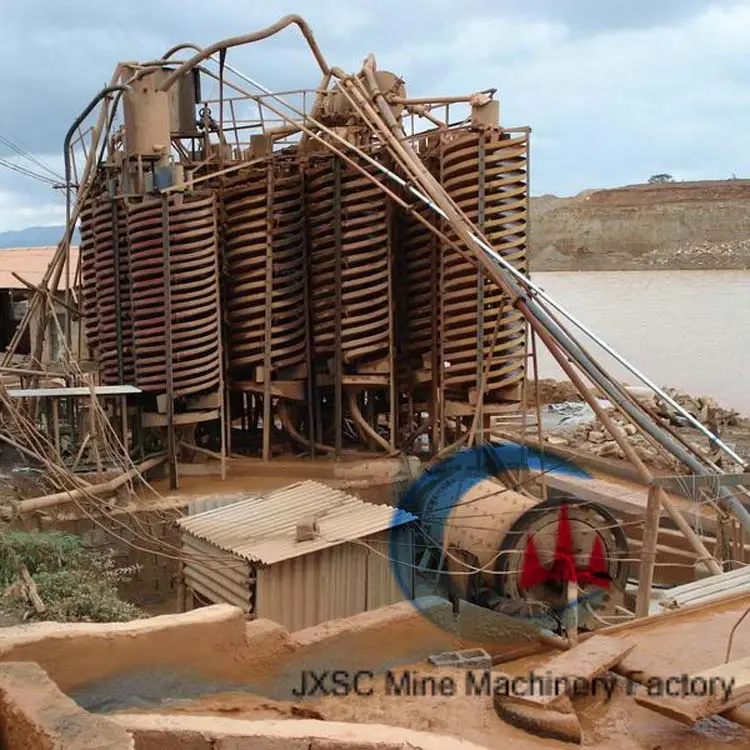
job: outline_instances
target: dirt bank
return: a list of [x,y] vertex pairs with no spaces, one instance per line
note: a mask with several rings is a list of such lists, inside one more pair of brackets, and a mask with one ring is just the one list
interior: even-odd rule
[[[255,720],[309,718],[327,722],[351,722],[359,724],[383,724],[453,736],[499,750],[537,750],[568,745],[535,737],[502,721],[494,712],[490,696],[481,690],[482,671],[475,671],[470,682],[465,670],[438,669],[421,660],[390,669],[395,679],[389,683],[382,672],[359,686],[364,694],[334,695],[293,703],[246,692],[222,692],[136,711],[117,711],[118,714],[150,713],[205,716]],[[750,731],[716,716],[690,728],[638,706],[633,699],[646,688],[620,680],[612,696],[601,693],[576,699],[575,708],[582,724],[585,746],[602,750],[651,750],[678,746],[684,750],[731,750],[748,746]],[[749,603],[746,596],[722,603],[716,603],[699,610],[675,612],[628,626],[618,625],[610,631],[611,636],[637,639],[637,648],[628,658],[628,669],[664,677],[685,672],[696,675],[724,661],[728,636]],[[393,687],[405,673],[420,679],[432,677],[449,680],[454,692],[399,694]],[[493,669],[492,675],[528,676],[530,670],[544,675],[546,654],[526,657]],[[734,639],[732,659],[744,659],[750,654],[750,640],[738,637]],[[341,650],[329,666],[350,669],[351,651]],[[299,670],[308,665],[300,661]]]
[[635,185],[614,189],[586,191],[574,197],[562,198],[547,195],[531,199],[530,255],[532,271],[573,271],[750,269],[750,180],[729,180]]

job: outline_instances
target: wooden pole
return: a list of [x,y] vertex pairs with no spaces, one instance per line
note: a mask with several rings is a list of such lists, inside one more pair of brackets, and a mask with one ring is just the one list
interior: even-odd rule
[[646,617],[649,613],[649,607],[656,557],[659,528],[659,520],[661,512],[661,494],[654,485],[649,487],[642,546],[638,588],[635,611],[636,617]]
[[95,497],[112,493],[129,481],[164,462],[166,456],[162,455],[146,461],[113,479],[107,482],[82,489],[77,489],[20,501],[17,506],[19,513],[28,513],[83,499],[91,496]]

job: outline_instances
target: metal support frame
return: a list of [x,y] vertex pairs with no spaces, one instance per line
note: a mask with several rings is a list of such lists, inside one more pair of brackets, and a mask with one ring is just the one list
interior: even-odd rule
[[[478,445],[485,443],[484,422],[484,398],[486,393],[485,370],[488,377],[492,357],[494,353],[490,353],[490,359],[485,369],[485,328],[484,324],[485,304],[484,285],[485,277],[482,267],[476,267],[476,286],[477,298],[476,309],[477,337],[476,370],[477,398],[475,421],[479,428],[475,438]],[[486,187],[485,164],[485,146],[486,132],[482,131],[479,136],[478,147],[477,226],[483,233],[485,226],[485,195]]]
[[170,245],[170,196],[166,193],[162,198],[162,237],[163,259],[164,299],[164,320],[167,399],[167,459],[169,474],[169,486],[172,491],[178,488],[178,475],[174,415],[174,389],[173,374],[171,280]]
[[334,367],[334,404],[335,452],[337,457],[341,455],[342,448],[343,404],[343,383],[342,322],[343,307],[342,292],[342,271],[343,267],[342,248],[341,203],[341,164],[338,158],[332,156],[332,164],[334,175],[334,203],[333,207],[334,223],[335,277],[335,331],[334,338],[335,342]]
[[[311,245],[307,222],[303,223],[303,266],[305,270],[304,281],[304,292],[305,342],[307,377],[307,405],[308,435],[311,459],[316,457],[316,412],[318,405],[317,373],[315,371],[313,352],[312,309],[310,282],[312,266],[311,261]],[[308,204],[306,187],[304,179],[301,179],[301,201],[305,212]]]
[[[396,361],[396,351],[393,291],[394,245],[395,218],[392,206],[389,202],[386,207],[386,216],[388,235],[388,254],[387,258],[388,274],[388,343],[389,377],[390,437],[389,441],[391,451],[395,452],[397,448],[398,420],[398,395]],[[377,431],[377,412],[373,429]]]
[[262,455],[264,462],[271,459],[272,408],[271,381],[272,349],[272,306],[273,276],[273,229],[274,173],[272,159],[267,166],[266,205],[266,247],[265,270],[264,340],[263,407],[263,432]]

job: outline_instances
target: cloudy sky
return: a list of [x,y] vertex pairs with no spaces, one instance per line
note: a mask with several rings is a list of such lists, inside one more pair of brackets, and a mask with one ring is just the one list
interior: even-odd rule
[[[132,0],[123,3],[98,0],[5,0],[0,3],[0,139],[12,137],[54,169],[61,169],[60,147],[68,125],[96,91],[108,81],[116,61],[158,58],[171,44],[188,40],[201,44],[264,27],[286,13],[300,12],[308,19],[329,62],[354,72],[367,52],[375,52],[380,68],[393,70],[405,78],[410,95],[453,95],[496,86],[504,125],[530,125],[533,130],[532,193],[574,194],[584,189],[642,182],[655,172],[669,172],[678,179],[720,179],[732,176],[750,177],[747,131],[750,124],[750,0],[531,0],[513,4],[499,0],[384,0],[238,3],[234,0],[180,0]],[[318,71],[294,28],[271,40],[230,54],[228,61],[269,87],[315,87]],[[60,193],[0,167],[0,231],[62,223],[64,205]],[[0,159],[16,158],[0,141]]]

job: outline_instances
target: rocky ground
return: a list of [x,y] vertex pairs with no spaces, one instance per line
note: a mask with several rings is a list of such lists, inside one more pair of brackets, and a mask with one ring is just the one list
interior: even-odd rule
[[635,185],[614,189],[585,191],[574,197],[540,196],[531,199],[530,260],[532,271],[582,271],[750,269],[750,180],[728,180]]
[[[566,447],[600,457],[625,459],[624,453],[585,404],[570,383],[544,379],[540,384],[540,402],[544,405],[543,416],[545,439],[549,444]],[[720,438],[743,458],[750,458],[750,418],[720,406],[713,398],[706,396],[694,396],[671,389],[664,389],[667,395]],[[641,391],[636,391],[637,397],[667,426],[701,454],[730,472],[739,471],[740,467],[726,458],[710,444],[708,439],[679,414],[664,399],[650,397]],[[611,411],[614,422],[642,460],[653,468],[679,470],[678,464],[664,455],[636,430],[635,426]]]

